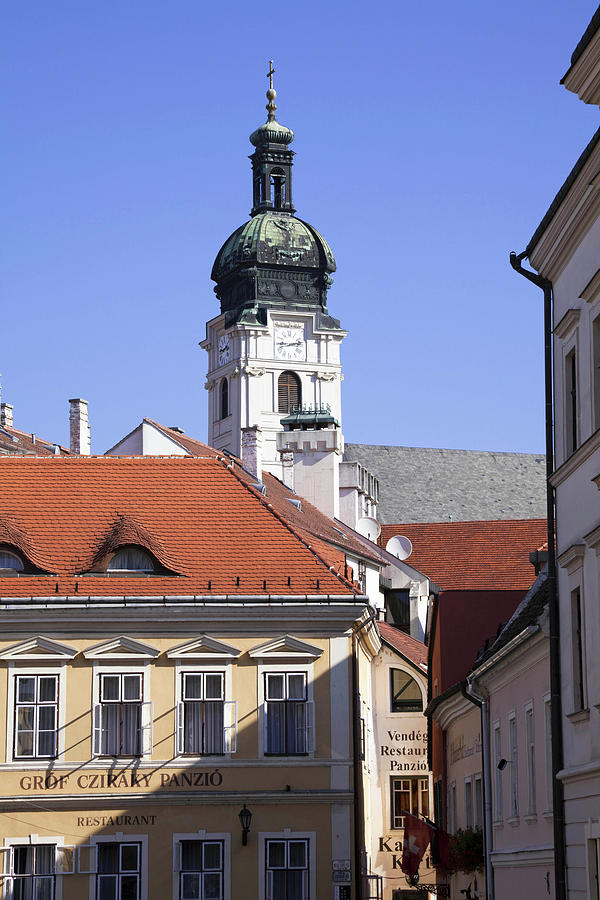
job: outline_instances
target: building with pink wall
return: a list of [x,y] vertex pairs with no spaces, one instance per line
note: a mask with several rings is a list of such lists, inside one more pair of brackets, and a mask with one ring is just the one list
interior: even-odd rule
[[547,580],[543,572],[491,645],[480,657],[468,680],[472,688],[488,704],[489,795],[486,799],[491,806],[492,833],[485,836],[493,883],[491,894],[496,900],[530,900],[554,895],[551,746],[550,741],[550,681],[547,596]]

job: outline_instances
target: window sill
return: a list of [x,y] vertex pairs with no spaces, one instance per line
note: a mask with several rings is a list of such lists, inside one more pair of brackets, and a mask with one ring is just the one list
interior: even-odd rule
[[503,828],[504,822],[503,820],[498,820],[493,822],[493,828],[498,829]]
[[524,817],[524,821],[528,823],[533,823],[531,824],[537,823],[538,819],[538,817],[537,813],[532,813],[525,816]]
[[505,820],[507,824],[508,824],[512,827],[517,827],[520,823],[520,818],[521,817],[518,816],[514,817],[510,817]]
[[567,714],[567,718],[573,723],[576,724],[580,722],[588,721],[590,718],[590,712],[589,708],[584,708],[586,709],[577,710]]
[[551,810],[546,810],[542,813],[542,817],[547,820],[553,819],[553,811]]

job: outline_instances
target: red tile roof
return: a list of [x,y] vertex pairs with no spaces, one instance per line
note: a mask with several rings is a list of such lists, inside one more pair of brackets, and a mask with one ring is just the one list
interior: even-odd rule
[[[21,455],[35,455],[40,456],[69,455],[69,449],[41,439],[34,434],[23,432],[5,424],[0,427],[0,455],[10,454]],[[58,455],[55,451],[58,446]]]
[[425,644],[402,631],[390,624],[379,620],[377,624],[382,640],[388,644],[406,658],[420,667],[426,669],[427,665],[427,655],[428,651]]
[[[23,596],[74,595],[77,582],[79,595],[145,596],[227,594],[352,595],[357,591],[343,575],[343,556],[321,541],[309,541],[288,521],[222,459],[185,457],[59,457],[47,458],[0,456],[0,522],[25,538],[35,554],[35,564],[52,575],[0,576],[0,597]],[[89,567],[101,549],[111,542],[122,521],[129,541],[133,532],[155,542],[152,552],[179,576],[118,576],[99,574],[74,575]]]
[[532,519],[528,520],[512,520],[383,525],[380,540],[383,547],[393,535],[402,534],[410,539],[414,550],[405,562],[424,573],[443,590],[527,590],[535,579],[535,571],[529,559],[529,553],[542,545],[546,538],[546,519]]

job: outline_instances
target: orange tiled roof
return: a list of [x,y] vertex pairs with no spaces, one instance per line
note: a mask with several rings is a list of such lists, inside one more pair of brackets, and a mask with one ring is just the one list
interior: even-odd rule
[[[40,439],[34,434],[23,432],[10,426],[2,425],[0,428],[0,455],[8,454],[23,455],[52,456],[57,455],[69,455],[69,450],[59,445]],[[55,451],[58,446],[58,454]]]
[[402,631],[390,624],[379,620],[377,624],[382,639],[406,658],[413,662],[418,666],[425,669],[427,665],[427,648],[425,644]]
[[393,535],[403,534],[412,541],[413,549],[406,562],[426,575],[444,590],[527,590],[535,579],[535,571],[529,559],[529,553],[542,545],[546,537],[546,519],[531,519],[527,520],[511,520],[384,525],[380,539],[383,547]]
[[[341,557],[343,563],[343,552],[349,552],[380,563],[380,558],[375,551],[370,551],[365,545],[354,538],[345,524],[339,521],[331,519],[310,503],[291,490],[272,474],[264,471],[261,476],[266,488],[265,502],[287,521],[313,545],[321,547],[321,551],[331,558],[333,563],[337,566]],[[190,452],[191,455],[225,457],[222,453],[195,439],[187,436],[147,418],[145,419]],[[242,466],[238,457],[228,456],[228,461],[238,476],[244,480],[246,484],[252,485],[257,482]],[[290,500],[301,501],[300,511]],[[330,546],[325,550],[326,545],[333,545],[343,551],[341,554]]]
[[[305,594],[353,595],[357,589],[339,571],[340,557],[324,544],[313,545],[276,511],[222,459],[183,457],[61,457],[45,458],[0,456],[0,519],[24,535],[35,554],[36,565],[51,575],[0,576],[0,597],[22,596],[73,595],[77,583],[79,595],[117,596]],[[119,576],[100,574],[74,575],[87,567],[114,536],[118,523],[124,521],[129,541],[135,528],[155,541],[169,568],[181,575]]]

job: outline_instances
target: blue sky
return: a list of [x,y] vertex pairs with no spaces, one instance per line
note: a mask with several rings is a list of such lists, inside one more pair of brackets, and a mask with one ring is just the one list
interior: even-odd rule
[[1,5],[0,64],[4,95],[3,135],[0,141],[2,190],[0,371],[4,399],[15,405],[15,425],[51,440],[68,441],[68,397],[81,396],[89,401],[93,450],[101,453],[146,416],[206,437],[205,353],[198,346],[206,320],[219,312],[210,277],[211,262],[228,234],[246,219],[250,206],[249,133],[264,120],[267,60],[277,61],[278,119],[296,131],[294,196],[299,215],[323,231],[339,264],[328,307],[350,333],[344,344],[344,432],[346,441],[533,452],[544,449],[541,293],[510,270],[507,253],[523,248],[598,123],[598,114],[558,84],[596,5],[595,0],[521,0],[412,3],[383,0],[365,3],[306,0],[299,4],[202,3],[189,0],[8,2]]

